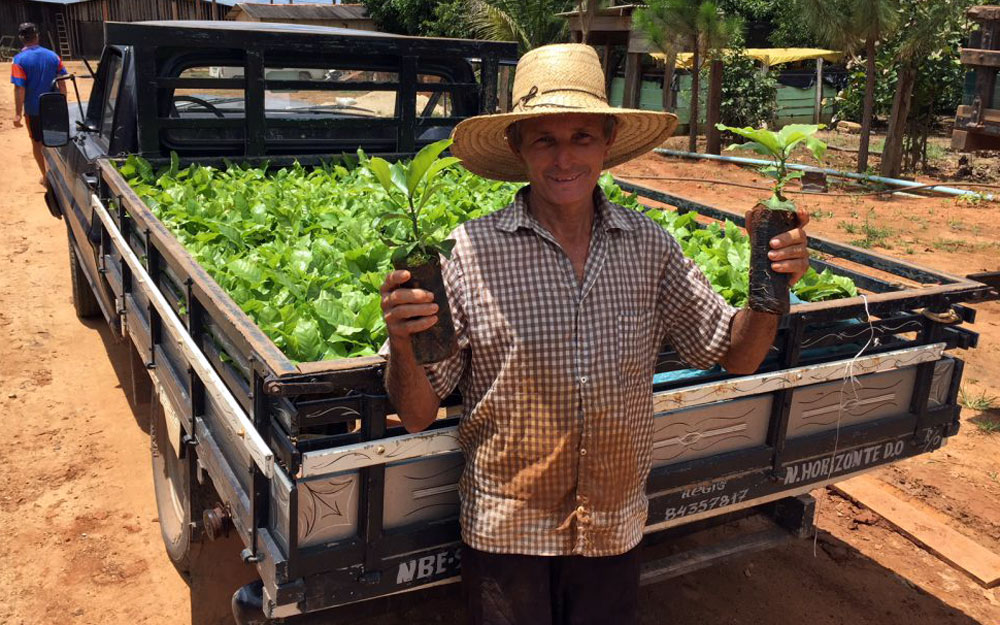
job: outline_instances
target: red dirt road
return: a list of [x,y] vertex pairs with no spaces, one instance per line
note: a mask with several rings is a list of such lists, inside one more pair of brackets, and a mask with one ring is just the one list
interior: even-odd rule
[[[153,497],[145,406],[132,408],[125,394],[129,382],[127,346],[116,342],[102,321],[80,322],[71,305],[64,224],[47,215],[25,129],[10,126],[11,96],[0,91],[0,153],[5,155],[4,183],[0,191],[0,424],[0,625],[168,624],[205,623],[213,619],[191,620],[189,587],[170,564],[162,548]],[[819,533],[815,555],[812,541],[802,541],[643,589],[643,623],[679,625],[844,625],[848,624],[963,625],[1000,623],[1000,591],[985,591],[960,572],[918,548],[868,512],[820,490]],[[1000,493],[983,474],[996,470],[1000,438],[984,436],[968,423],[960,436],[943,450],[880,473],[930,507],[939,508],[984,544],[998,549],[994,509]],[[461,622],[458,588],[446,587],[429,594],[373,604],[354,623],[376,625]],[[1000,339],[996,307],[984,310],[977,328],[985,335],[967,374],[996,393],[995,361]],[[225,614],[231,589],[197,595],[201,602],[215,602],[216,614]],[[212,566],[229,567],[236,559],[231,550],[222,553]],[[697,191],[691,185],[674,191],[683,194]],[[0,76],[9,71],[9,65],[0,64]]]

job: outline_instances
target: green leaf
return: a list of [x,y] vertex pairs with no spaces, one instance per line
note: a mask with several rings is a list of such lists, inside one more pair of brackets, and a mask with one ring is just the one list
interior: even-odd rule
[[827,144],[813,137],[808,137],[806,140],[806,146],[812,153],[814,157],[818,162],[822,163],[827,149]]
[[454,157],[447,157],[436,161],[429,167],[424,177],[425,185],[430,185],[439,174],[442,171],[451,166],[461,162],[460,158]]
[[445,139],[429,144],[420,150],[411,162],[406,173],[406,190],[411,197],[415,196],[418,185],[440,154],[452,144],[452,139]]
[[447,259],[451,259],[451,254],[456,242],[454,239],[446,239],[440,242],[435,248],[436,251]]
[[409,197],[411,196],[406,180],[407,174],[406,170],[401,162],[395,162],[390,167],[391,180],[393,184],[404,196]]
[[392,180],[392,176],[389,163],[380,157],[372,157],[368,162],[368,168],[373,172],[380,183],[391,197],[393,191],[396,187]]
[[177,177],[179,170],[179,158],[176,152],[172,151],[170,153],[170,164],[168,172],[168,175],[172,177]]
[[[726,149],[734,148],[732,146],[743,147],[749,149],[753,149],[759,153],[776,158],[780,155],[783,146],[780,143],[776,134],[766,129],[756,129],[748,127],[742,128],[729,127],[722,124],[717,124],[718,129],[742,136],[750,140],[750,142],[745,144],[733,144]],[[751,143],[756,144],[759,148],[750,147]],[[758,151],[760,149],[764,151]]]
[[781,200],[776,196],[772,195],[769,199],[762,202],[765,206],[771,210],[775,210],[795,212],[796,208],[794,203],[790,200]]
[[741,144],[733,143],[726,147],[726,151],[740,149],[750,150],[758,154],[769,157],[774,158],[776,157],[774,152],[767,146],[756,141],[749,141]]

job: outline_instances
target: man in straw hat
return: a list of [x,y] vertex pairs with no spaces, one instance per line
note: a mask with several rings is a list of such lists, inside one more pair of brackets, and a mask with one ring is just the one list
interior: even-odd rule
[[[641,213],[610,203],[596,184],[602,170],[647,152],[672,134],[677,117],[666,113],[612,108],[607,104],[603,73],[595,51],[584,44],[543,46],[524,55],[516,69],[513,113],[468,118],[455,128],[452,151],[470,171],[492,179],[529,182],[505,209],[457,228],[453,256],[443,268],[460,349],[452,356],[434,365],[417,366],[409,337],[435,324],[437,307],[427,291],[399,288],[409,277],[406,271],[391,272],[383,286],[383,309],[390,336],[387,387],[406,429],[419,432],[434,421],[440,400],[459,387],[465,401],[458,436],[467,463],[461,480],[462,577],[473,624],[623,624],[636,622],[639,568],[638,549],[647,515],[645,487],[651,464],[653,425],[651,382],[658,349],[666,339],[689,365],[705,369],[720,363],[730,372],[749,374],[759,366],[775,336],[778,317],[729,307],[670,235]],[[805,233],[799,228],[772,241],[774,268],[796,280],[808,269]]]

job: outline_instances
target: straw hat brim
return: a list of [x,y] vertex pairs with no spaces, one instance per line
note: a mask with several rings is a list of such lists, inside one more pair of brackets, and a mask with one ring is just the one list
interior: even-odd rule
[[616,138],[603,165],[604,170],[635,158],[659,146],[672,135],[677,125],[677,116],[664,112],[594,106],[586,108],[574,109],[554,107],[514,113],[485,115],[469,118],[459,123],[452,133],[453,144],[450,149],[452,154],[461,159],[465,168],[483,177],[496,180],[518,182],[527,181],[527,173],[523,161],[515,155],[507,144],[505,132],[512,123],[531,118],[554,115],[577,114],[610,114],[616,117]]

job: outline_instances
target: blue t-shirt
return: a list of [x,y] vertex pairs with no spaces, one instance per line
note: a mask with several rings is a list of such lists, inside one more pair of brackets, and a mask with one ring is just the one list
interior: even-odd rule
[[52,82],[57,75],[63,75],[67,72],[59,56],[54,52],[39,45],[34,45],[25,48],[14,57],[11,73],[11,83],[26,88],[25,107],[24,113],[29,116],[38,115],[39,107],[39,96],[50,91]]

